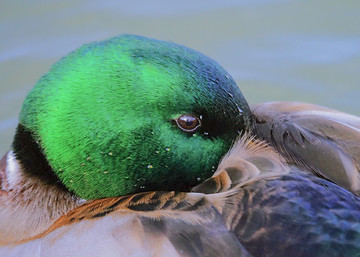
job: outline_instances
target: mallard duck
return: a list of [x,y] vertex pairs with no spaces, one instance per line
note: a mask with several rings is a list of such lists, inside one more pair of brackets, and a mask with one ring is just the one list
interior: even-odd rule
[[86,45],[71,53],[54,65],[48,73],[41,78],[25,99],[11,150],[0,161],[0,256],[279,256],[360,256],[360,177],[359,173],[360,121],[357,117],[309,104],[295,103],[267,103],[250,107],[232,78],[219,64],[198,52],[176,44],[132,35],[123,35],[111,39]]

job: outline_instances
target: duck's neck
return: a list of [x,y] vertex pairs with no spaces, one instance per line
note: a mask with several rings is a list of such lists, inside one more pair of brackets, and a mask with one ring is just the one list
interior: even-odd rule
[[83,201],[64,189],[48,183],[44,182],[38,177],[30,175],[24,171],[20,164],[16,159],[12,151],[9,151],[0,162],[0,245],[19,242],[32,237],[44,231],[55,221],[61,216],[82,203]]

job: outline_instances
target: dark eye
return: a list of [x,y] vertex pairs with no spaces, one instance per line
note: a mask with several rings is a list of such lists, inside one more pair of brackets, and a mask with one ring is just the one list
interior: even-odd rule
[[195,132],[201,125],[200,119],[193,115],[185,114],[187,115],[182,115],[177,119],[175,120],[178,127],[182,130],[186,132]]

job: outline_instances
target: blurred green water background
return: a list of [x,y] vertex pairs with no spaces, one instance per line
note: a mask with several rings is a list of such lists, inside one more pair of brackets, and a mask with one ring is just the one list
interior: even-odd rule
[[173,41],[198,50],[215,59],[231,73],[250,103],[279,100],[284,101],[302,101],[320,104],[360,116],[360,0],[336,1],[332,0],[229,0],[167,1],[163,0],[149,1],[144,0],[122,1],[71,0],[53,1],[28,1],[0,0],[0,10],[0,155],[9,149],[23,99],[42,74],[46,73],[52,63],[83,44],[125,33],[139,34],[154,38]]

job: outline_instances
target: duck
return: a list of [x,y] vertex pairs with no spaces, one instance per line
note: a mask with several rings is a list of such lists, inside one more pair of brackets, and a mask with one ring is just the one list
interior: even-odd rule
[[355,116],[312,104],[289,102],[273,102],[249,106],[241,91],[228,72],[212,59],[196,51],[174,43],[128,34],[85,45],[72,52],[53,65],[48,73],[39,80],[24,101],[11,149],[0,161],[0,256],[79,256],[332,256],[360,256],[360,118]]

